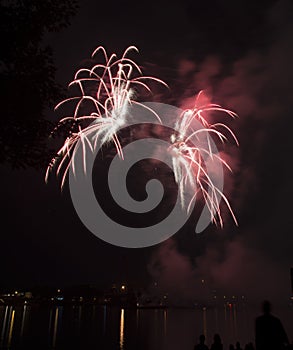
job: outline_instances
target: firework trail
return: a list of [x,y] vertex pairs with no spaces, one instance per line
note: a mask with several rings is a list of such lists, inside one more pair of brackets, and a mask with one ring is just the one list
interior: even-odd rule
[[[66,99],[58,104],[55,109],[68,102],[75,101],[76,103],[73,116],[62,118],[55,130],[67,123],[71,123],[71,129],[69,134],[61,148],[57,151],[57,156],[53,158],[47,169],[45,178],[47,182],[50,171],[59,163],[56,171],[57,175],[63,171],[61,183],[61,189],[63,186],[68,172],[71,165],[74,173],[75,169],[75,159],[77,148],[81,145],[83,152],[83,168],[86,169],[86,150],[87,146],[92,152],[99,141],[103,145],[112,141],[115,145],[119,157],[123,159],[123,151],[117,133],[126,123],[126,119],[128,116],[129,107],[134,104],[139,105],[149,110],[149,108],[135,100],[135,86],[141,86],[150,92],[151,91],[147,83],[148,80],[152,80],[167,86],[163,81],[154,77],[143,76],[140,68],[133,60],[128,58],[127,55],[130,51],[139,51],[135,46],[131,46],[126,49],[121,58],[117,58],[116,54],[112,54],[109,58],[105,49],[101,45],[92,53],[92,59],[99,53],[103,54],[104,63],[94,65],[91,69],[83,68],[78,70],[69,86],[77,85],[82,96],[77,96]],[[83,115],[82,110],[85,103],[90,104],[93,111],[89,114]],[[151,109],[151,111],[160,122],[159,116]]]
[[[238,146],[238,141],[231,129],[223,123],[209,123],[207,120],[207,113],[212,112],[221,112],[226,114],[233,118],[237,116],[234,112],[223,108],[219,105],[210,103],[201,104],[200,102],[203,92],[201,91],[196,98],[194,108],[184,110],[176,122],[174,128],[175,132],[170,136],[171,146],[168,148],[172,156],[172,162],[175,180],[178,186],[180,199],[182,208],[186,208],[185,197],[185,193],[191,189],[194,193],[193,197],[187,205],[188,212],[199,191],[202,195],[211,215],[211,219],[215,224],[219,223],[222,228],[223,222],[220,209],[220,201],[223,199],[237,225],[237,221],[227,198],[224,194],[215,184],[208,172],[205,165],[207,161],[214,162],[212,161],[220,162],[223,166],[232,171],[229,165],[219,155],[214,153],[212,148],[210,136],[214,135],[219,140],[223,143],[228,140],[226,135],[225,137],[224,131],[232,137]],[[194,130],[192,125],[195,120],[199,121],[203,127],[199,129]]]
[[[118,133],[122,128],[128,126],[130,106],[135,105],[147,109],[161,122],[160,116],[151,108],[135,99],[137,88],[141,87],[151,92],[148,81],[154,81],[167,86],[163,81],[157,78],[143,75],[140,67],[127,55],[132,51],[139,52],[135,46],[127,47],[120,59],[114,54],[108,56],[104,47],[100,46],[92,53],[92,58],[101,53],[103,59],[102,63],[95,64],[92,68],[82,68],[77,71],[69,87],[76,86],[80,95],[68,98],[58,104],[55,109],[67,103],[75,103],[73,115],[61,118],[54,132],[63,126],[70,125],[69,133],[63,144],[47,168],[45,178],[47,182],[50,172],[56,167],[56,175],[62,174],[61,183],[61,188],[63,188],[70,166],[75,174],[75,162],[79,148],[81,146],[83,169],[86,173],[86,154],[89,150],[93,152],[99,146],[112,142],[115,146],[118,156],[123,159],[123,151],[119,140]],[[237,221],[228,200],[207,168],[207,163],[218,163],[231,171],[230,167],[219,154],[214,152],[211,135],[223,144],[231,136],[238,146],[238,141],[231,129],[224,123],[210,123],[207,118],[208,114],[216,112],[225,114],[233,118],[237,117],[235,113],[216,104],[200,102],[204,92],[200,92],[196,98],[194,107],[183,111],[176,121],[170,138],[171,144],[167,150],[171,155],[175,180],[178,186],[181,207],[189,212],[198,194],[201,193],[210,214],[210,220],[223,226],[223,220],[221,216],[220,204],[223,199],[237,225]],[[191,200],[186,204],[187,193],[191,193]],[[195,127],[195,121],[200,122],[200,127]]]

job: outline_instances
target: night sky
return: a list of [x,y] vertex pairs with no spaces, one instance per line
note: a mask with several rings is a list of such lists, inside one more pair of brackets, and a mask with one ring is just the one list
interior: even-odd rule
[[[146,73],[158,76],[169,84],[171,92],[155,93],[155,99],[181,107],[188,105],[195,94],[204,89],[212,95],[214,101],[237,112],[240,117],[231,124],[240,141],[240,147],[229,146],[226,151],[235,173],[225,180],[225,188],[239,221],[239,227],[235,226],[230,216],[225,216],[224,230],[211,225],[203,234],[195,235],[191,220],[171,239],[157,246],[141,249],[129,249],[113,246],[98,239],[82,225],[72,205],[67,184],[61,194],[57,179],[52,176],[48,184],[44,182],[45,171],[31,168],[12,170],[9,164],[1,164],[1,213],[0,258],[1,274],[0,287],[25,287],[35,285],[64,286],[74,284],[94,284],[104,287],[116,282],[125,282],[135,286],[148,286],[159,280],[159,287],[178,298],[190,298],[198,293],[197,284],[203,277],[212,287],[227,293],[244,294],[251,298],[287,299],[291,293],[290,268],[293,264],[292,203],[293,193],[292,170],[293,52],[293,4],[289,0],[257,2],[222,0],[208,1],[194,0],[172,3],[168,1],[140,2],[127,1],[119,2],[85,0],[79,2],[79,8],[66,29],[45,35],[44,42],[52,47],[57,70],[56,79],[64,88],[71,81],[76,70],[83,65],[97,46],[102,45],[110,52],[122,53],[127,46],[136,45],[140,51],[137,60]],[[48,108],[45,113],[48,120],[57,121],[63,115]]]

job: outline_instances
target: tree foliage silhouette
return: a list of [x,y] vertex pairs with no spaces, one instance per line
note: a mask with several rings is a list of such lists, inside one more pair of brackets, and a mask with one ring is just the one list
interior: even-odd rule
[[47,148],[47,138],[52,128],[52,124],[44,119],[44,108],[53,106],[63,95],[62,87],[55,81],[55,69],[51,47],[44,45],[43,40],[46,33],[54,31],[59,31],[69,25],[71,17],[77,12],[77,0],[12,0],[8,1],[0,0],[0,26],[1,36],[0,67],[0,90],[1,94],[0,121],[0,163],[9,163],[14,167],[24,167],[28,166],[41,167],[51,159],[52,151]]

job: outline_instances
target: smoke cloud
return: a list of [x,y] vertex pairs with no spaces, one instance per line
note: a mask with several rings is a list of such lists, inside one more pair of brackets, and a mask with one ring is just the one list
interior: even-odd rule
[[[162,244],[154,253],[149,264],[149,272],[153,280],[159,281],[160,287],[164,292],[168,292],[173,300],[208,300],[213,289],[223,294],[247,296],[250,300],[259,301],[266,298],[276,301],[286,302],[290,292],[290,280],[289,269],[293,264],[291,251],[293,244],[290,228],[292,224],[290,207],[293,194],[289,160],[292,149],[291,141],[292,108],[293,48],[292,40],[293,34],[292,14],[293,8],[289,1],[279,1],[270,8],[266,16],[267,23],[274,28],[274,35],[269,42],[258,49],[250,50],[233,62],[224,63],[224,57],[212,55],[203,60],[183,57],[178,64],[175,84],[182,93],[177,102],[181,108],[190,108],[194,103],[194,94],[204,89],[213,101],[239,114],[239,118],[229,124],[240,140],[239,151],[234,147],[224,147],[221,153],[232,167],[234,174],[225,177],[225,193],[229,193],[229,198],[239,220],[239,228],[229,225],[214,238],[207,233],[204,251],[199,253],[196,247],[197,239],[191,240],[194,245],[194,255],[179,249],[177,244],[182,236]],[[205,291],[201,280],[205,281]],[[232,220],[227,217],[226,221]],[[194,234],[191,229],[190,235]]]

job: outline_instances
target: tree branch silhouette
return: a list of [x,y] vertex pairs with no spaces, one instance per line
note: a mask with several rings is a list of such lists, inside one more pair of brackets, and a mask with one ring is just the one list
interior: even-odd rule
[[0,163],[8,163],[13,167],[23,167],[32,166],[36,168],[42,168],[51,158],[54,151],[48,148],[47,140],[53,125],[43,117],[45,108],[51,107],[63,97],[63,88],[55,80],[56,67],[54,65],[52,48],[44,45],[44,35],[49,32],[58,31],[70,25],[70,20],[77,10],[77,0],[21,0],[7,1],[1,0],[0,5],[0,30],[2,38],[0,56],[0,154]]

